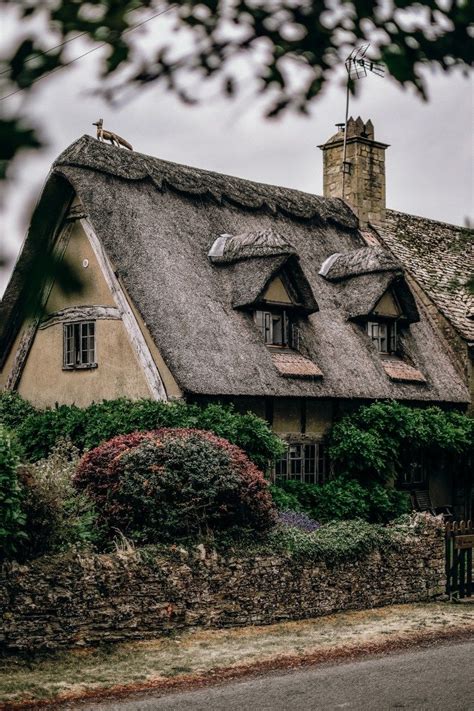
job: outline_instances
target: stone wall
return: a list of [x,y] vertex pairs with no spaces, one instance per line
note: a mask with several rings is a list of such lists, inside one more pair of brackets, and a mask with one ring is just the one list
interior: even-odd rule
[[175,630],[196,626],[217,627],[268,624],[284,620],[312,618],[340,610],[355,610],[391,604],[431,600],[444,591],[444,554],[443,533],[434,519],[420,535],[406,535],[396,548],[375,551],[356,561],[333,564],[292,557],[288,554],[254,554],[225,556],[199,546],[191,551],[175,548],[158,555],[151,549],[106,555],[85,555],[73,554],[42,558],[25,565],[10,563],[3,566],[0,582],[0,605],[3,621],[0,643],[6,651],[23,651],[98,644],[148,638]]

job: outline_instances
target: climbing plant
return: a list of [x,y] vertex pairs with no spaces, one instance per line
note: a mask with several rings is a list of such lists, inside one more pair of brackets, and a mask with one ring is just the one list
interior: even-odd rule
[[360,481],[378,481],[385,484],[393,482],[411,462],[422,458],[433,461],[448,458],[451,464],[459,468],[467,467],[474,453],[474,419],[458,411],[445,411],[438,407],[411,407],[395,401],[372,403],[342,417],[332,428],[329,454],[337,472]]

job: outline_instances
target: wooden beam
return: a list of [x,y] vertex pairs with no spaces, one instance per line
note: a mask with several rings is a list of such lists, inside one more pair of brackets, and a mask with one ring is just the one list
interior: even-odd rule
[[92,320],[120,320],[121,316],[118,308],[114,307],[95,305],[90,306],[72,306],[52,313],[43,318],[39,325],[39,330],[43,330],[60,323],[69,323],[77,321]]
[[136,318],[121,287],[106,253],[91,224],[87,218],[82,218],[80,222],[88,238],[106,281],[112,294],[138,360],[141,366],[149,388],[154,400],[167,400],[167,393],[160,375]]
[[[25,331],[20,341],[5,387],[8,390],[15,390],[18,386],[25,364],[33,343],[40,321],[42,312],[47,302],[54,284],[54,279],[49,279],[44,286],[39,299],[39,315],[34,318],[31,323]],[[70,236],[72,228],[72,223],[66,223],[60,231],[55,247],[53,249],[53,256],[59,261],[63,258]]]

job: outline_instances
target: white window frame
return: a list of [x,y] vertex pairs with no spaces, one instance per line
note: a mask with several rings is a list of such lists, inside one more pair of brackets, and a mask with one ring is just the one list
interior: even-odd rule
[[97,367],[96,356],[96,323],[93,319],[92,321],[78,321],[63,324],[63,369],[67,370],[88,369]]

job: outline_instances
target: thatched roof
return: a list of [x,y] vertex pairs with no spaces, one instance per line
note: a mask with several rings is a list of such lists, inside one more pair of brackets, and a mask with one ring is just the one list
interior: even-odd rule
[[467,282],[474,277],[474,231],[470,229],[394,211],[388,209],[384,226],[376,226],[383,243],[414,277],[431,298],[441,312],[452,324],[462,338],[469,342],[474,342],[474,295],[468,290]]
[[[464,385],[420,308],[420,322],[412,324],[404,337],[411,364],[423,374],[425,383],[396,382],[387,376],[380,358],[362,328],[351,320],[350,306],[372,280],[393,279],[399,271],[356,276],[344,282],[330,282],[318,273],[330,254],[352,252],[364,246],[354,215],[341,200],[323,198],[280,187],[264,185],[178,165],[105,145],[85,135],[58,157],[38,209],[42,214],[57,215],[69,185],[77,194],[117,273],[181,388],[188,393],[211,395],[300,396],[322,398],[397,398],[416,401],[467,402],[468,396]],[[316,367],[311,374],[305,361],[274,363],[257,330],[251,312],[241,307],[258,297],[271,275],[287,269],[294,280],[299,269],[304,276],[301,299],[314,299],[315,313],[298,316],[300,354]],[[295,251],[263,256],[250,255],[229,264],[214,264],[208,254],[219,235],[241,235],[242,253],[262,234],[279,235],[275,248],[288,244]],[[49,226],[35,216],[24,253],[1,306],[8,324],[36,249],[43,249]],[[352,281],[354,288],[350,301],[343,291]],[[357,288],[359,279],[368,280]]]

